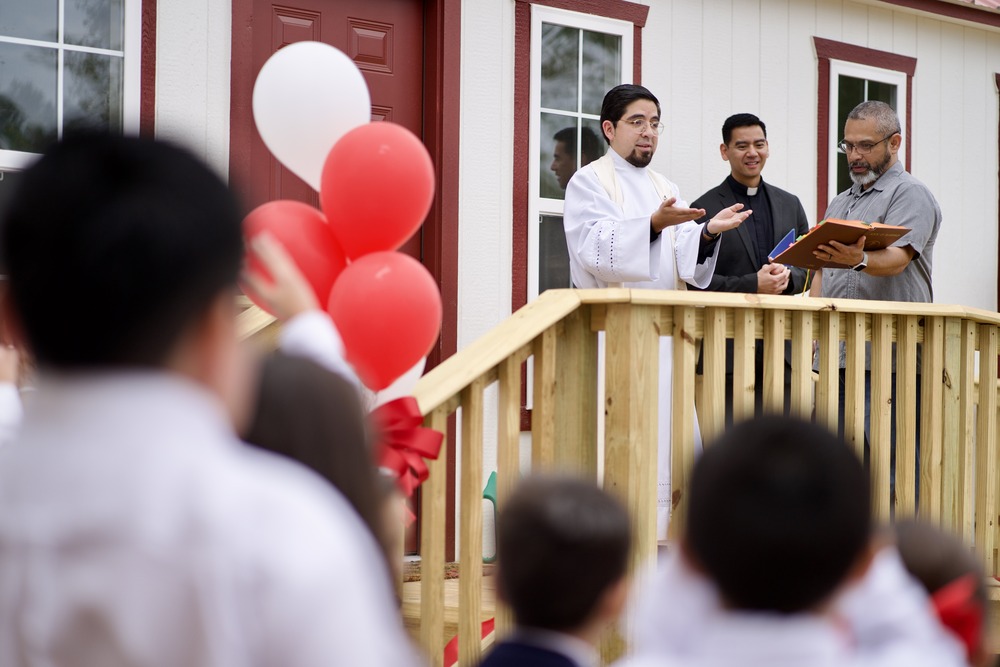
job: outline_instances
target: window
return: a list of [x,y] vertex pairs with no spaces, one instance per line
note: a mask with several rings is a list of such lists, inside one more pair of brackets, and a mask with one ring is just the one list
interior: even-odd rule
[[26,165],[36,153],[68,131],[79,128],[93,128],[120,133],[137,131],[139,111],[139,78],[140,0],[4,0],[0,13],[0,169],[16,169]]
[[818,66],[817,187],[817,220],[821,220],[830,199],[849,186],[845,159],[834,146],[842,137],[847,114],[861,101],[878,100],[887,102],[898,111],[903,138],[899,158],[909,171],[911,139],[908,130],[911,125],[912,81],[917,62],[915,58],[816,37],[813,37]]
[[[899,101],[905,101],[906,77],[904,73],[839,61],[831,61],[831,84],[830,99],[831,137],[837,142],[842,136],[847,116],[853,108],[862,102],[872,100],[882,101],[892,106],[900,117],[902,136],[907,137],[905,108],[900,110]],[[830,178],[830,195],[849,189],[852,183],[845,157],[836,151],[831,151]],[[905,163],[905,145],[900,148],[899,159]]]
[[571,287],[569,262],[562,222],[564,191],[569,179],[578,168],[603,155],[608,150],[600,126],[600,108],[606,91],[618,84],[632,80],[633,23],[534,5],[531,18],[531,70],[529,152],[528,301],[549,288]]

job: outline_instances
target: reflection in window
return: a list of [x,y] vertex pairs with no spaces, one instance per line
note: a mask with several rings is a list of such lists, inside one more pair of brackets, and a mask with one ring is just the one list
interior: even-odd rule
[[[0,149],[29,153],[38,152],[68,129],[87,128],[118,132],[123,131],[123,62],[124,0],[0,0]],[[59,31],[60,11],[63,15],[62,35]],[[26,38],[34,41],[25,45]]]
[[[838,75],[838,83],[837,126],[843,131],[848,115],[856,106],[862,102],[872,100],[885,102],[898,112],[897,103],[897,88],[895,84],[844,75]],[[837,192],[842,192],[852,187],[847,160],[839,159],[837,169]]]

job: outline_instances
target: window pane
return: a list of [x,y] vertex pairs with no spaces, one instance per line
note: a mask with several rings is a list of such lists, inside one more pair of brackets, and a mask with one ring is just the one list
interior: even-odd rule
[[65,51],[64,59],[64,130],[69,131],[76,129],[95,129],[120,133],[122,129],[122,61],[120,57],[69,51]]
[[39,47],[0,43],[0,149],[37,152],[42,150],[57,137],[56,94],[57,81],[56,77],[57,55],[56,50]]
[[868,81],[868,92],[867,99],[885,102],[898,111],[896,100],[897,85],[875,81]]
[[1,0],[0,5],[0,35],[12,37],[50,41],[57,41],[57,0]]
[[541,119],[539,170],[539,196],[554,199],[564,199],[564,192],[570,178],[577,168],[575,145],[578,130],[576,118],[542,112]]
[[541,215],[539,219],[539,293],[555,288],[567,288],[572,286],[571,281],[568,254],[562,216],[556,215]]
[[66,0],[64,22],[65,42],[71,44],[118,50],[122,49],[123,14],[122,0]]
[[543,24],[541,42],[541,107],[576,112],[578,108],[579,37],[580,30],[550,24]]
[[588,31],[583,31],[583,53],[582,112],[600,116],[603,99],[606,92],[621,82],[621,40],[620,36]]

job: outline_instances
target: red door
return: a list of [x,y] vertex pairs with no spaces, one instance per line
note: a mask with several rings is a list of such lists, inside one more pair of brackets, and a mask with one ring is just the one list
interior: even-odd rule
[[[348,55],[362,72],[371,93],[372,120],[388,120],[402,125],[422,137],[423,121],[423,0],[294,0],[278,3],[271,0],[253,0],[252,39],[252,69],[254,79],[268,58],[281,47],[299,41],[322,41],[339,49]],[[254,127],[251,138],[249,168],[233,178],[240,178],[244,199],[250,207],[276,199],[295,199],[318,206],[318,195],[307,184],[281,165],[270,153]],[[419,232],[401,250],[421,260]]]

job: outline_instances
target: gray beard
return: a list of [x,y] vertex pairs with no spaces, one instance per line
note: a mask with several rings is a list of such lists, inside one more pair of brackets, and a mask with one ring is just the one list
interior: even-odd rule
[[887,155],[883,161],[874,165],[870,165],[869,170],[862,174],[857,174],[849,170],[849,175],[853,183],[862,187],[867,187],[873,183],[886,171],[892,155]]

